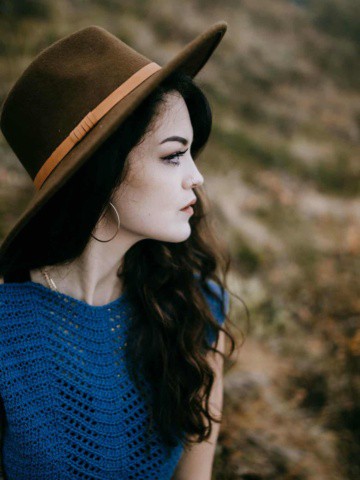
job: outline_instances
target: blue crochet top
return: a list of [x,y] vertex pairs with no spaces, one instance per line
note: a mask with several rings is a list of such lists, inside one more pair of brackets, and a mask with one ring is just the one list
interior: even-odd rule
[[[6,480],[94,480],[171,479],[183,449],[180,443],[168,451],[162,443],[156,427],[151,431],[150,450],[145,448],[145,431],[149,420],[147,407],[150,397],[143,394],[150,391],[144,378],[144,390],[140,393],[130,379],[124,360],[128,327],[133,311],[126,292],[113,302],[100,306],[93,306],[65,294],[54,291],[38,283],[27,281],[20,283],[0,283],[0,400],[3,404],[3,428],[0,457]],[[220,300],[211,298],[207,293],[206,298],[216,319],[223,324]],[[220,295],[220,286],[211,280],[210,288]],[[225,289],[226,313],[229,307],[229,296]],[[210,330],[210,340],[215,339]]]

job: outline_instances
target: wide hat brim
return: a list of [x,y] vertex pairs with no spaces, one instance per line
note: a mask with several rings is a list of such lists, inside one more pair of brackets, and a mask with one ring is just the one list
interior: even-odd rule
[[0,248],[0,256],[10,249],[21,245],[21,234],[25,228],[31,226],[31,221],[46,203],[67,181],[96,150],[120,125],[133,110],[164,80],[174,71],[181,70],[193,78],[204,66],[220,42],[226,31],[228,24],[224,21],[220,21],[213,24],[189,43],[174,57],[113,107],[109,111],[60,162],[46,180],[41,189],[37,190],[25,209],[5,237]]

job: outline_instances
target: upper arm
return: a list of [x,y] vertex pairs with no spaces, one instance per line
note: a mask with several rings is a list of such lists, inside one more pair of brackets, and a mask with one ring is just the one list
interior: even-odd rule
[[[212,468],[215,452],[216,444],[220,428],[220,423],[212,422],[212,431],[208,440],[200,443],[195,443],[183,452],[178,464],[172,480],[186,480],[190,478],[195,478],[199,480],[210,480],[212,472]],[[215,339],[214,331],[212,329],[209,333],[210,340],[216,348],[217,352],[209,350],[206,355],[207,360],[214,373],[214,382],[211,389],[209,400],[209,408],[211,416],[221,419],[223,404],[223,357],[220,353],[225,354],[225,333],[220,330],[217,343],[214,343]],[[207,292],[203,291],[205,297],[212,313],[219,324],[223,324],[229,309],[229,293],[225,289],[223,298],[221,295],[221,289],[219,285],[212,280],[208,280],[209,288],[217,295],[216,299]],[[222,303],[224,302],[225,316],[222,310]]]
[[[188,449],[184,450],[171,480],[184,480],[196,478],[198,480],[210,480],[212,475],[212,469],[215,452],[216,444],[220,428],[220,423],[212,422],[212,431],[208,440],[193,444]],[[219,353],[211,351],[207,353],[209,362],[215,373],[215,377],[209,399],[209,409],[212,416],[220,419],[223,402],[223,358]],[[216,348],[223,353],[225,349],[225,334],[221,330]]]
[[[0,479],[3,478],[1,475],[3,475],[2,464],[2,450],[3,434],[5,418],[5,412],[4,410],[2,398],[0,397]],[[5,282],[3,282],[3,277],[0,277],[0,284]]]
[[[215,293],[215,297],[211,295],[203,289],[203,293],[209,306],[211,312],[218,323],[218,324],[223,325],[226,317],[228,315],[230,306],[230,299],[229,292],[225,289],[222,293],[220,285],[212,280],[208,280],[207,283],[213,293]],[[215,341],[215,332],[213,327],[207,326],[206,330],[210,344]]]
[[[229,312],[230,302],[229,293],[226,289],[222,292],[221,286],[210,278],[207,282],[207,285],[215,296],[211,295],[203,289],[204,294],[214,315],[220,323],[223,323],[225,314],[226,316]],[[222,308],[224,304],[224,312]]]

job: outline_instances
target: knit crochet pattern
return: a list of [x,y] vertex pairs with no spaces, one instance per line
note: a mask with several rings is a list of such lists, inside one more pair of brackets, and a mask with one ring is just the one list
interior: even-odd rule
[[[1,444],[2,464],[6,480],[95,480],[171,479],[183,450],[180,443],[167,452],[155,427],[151,432],[150,455],[145,447],[145,430],[149,421],[147,405],[151,391],[144,378],[142,393],[132,383],[124,360],[128,327],[133,312],[126,292],[114,301],[102,306],[94,306],[31,281],[0,284],[0,394],[5,416],[5,423]],[[220,301],[205,295],[215,317],[220,323],[224,322]],[[210,280],[208,286],[220,296],[221,291],[218,284]],[[229,308],[229,293],[225,290],[226,313]],[[209,331],[211,342],[215,337]]]

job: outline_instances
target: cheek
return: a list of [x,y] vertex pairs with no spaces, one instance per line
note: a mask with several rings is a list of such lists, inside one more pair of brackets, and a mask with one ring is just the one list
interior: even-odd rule
[[178,172],[171,171],[173,167],[166,168],[162,165],[138,162],[133,164],[133,168],[129,173],[127,181],[121,184],[115,197],[122,227],[128,230],[146,235],[155,235],[156,232],[169,230],[180,222],[186,221],[187,217],[179,210],[185,194],[181,190],[181,179]]
[[132,235],[139,239],[144,238],[150,238],[161,241],[178,242],[186,240],[191,233],[188,215],[180,211],[181,202],[183,198],[179,188],[173,185],[164,189],[164,185],[144,185],[140,188],[128,187],[119,199],[116,205],[119,213],[122,229]]
[[143,182],[140,184],[136,184],[127,185],[125,189],[118,195],[117,202],[120,218],[125,226],[129,228],[138,227],[149,222],[161,222],[161,219],[169,221],[169,215],[173,215],[177,213],[179,201],[173,187],[159,182]]

